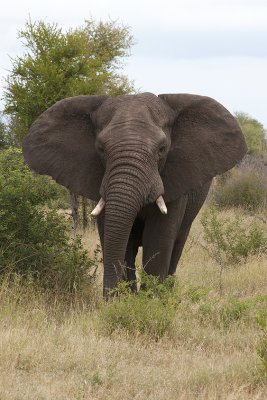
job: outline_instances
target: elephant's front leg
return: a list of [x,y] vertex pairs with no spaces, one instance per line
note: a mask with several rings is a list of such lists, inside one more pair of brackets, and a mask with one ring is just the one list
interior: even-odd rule
[[104,211],[99,215],[97,217],[97,225],[99,237],[102,250],[102,254],[104,251],[104,231],[105,215],[105,211]]
[[141,219],[136,218],[133,225],[128,242],[125,256],[126,272],[126,276],[128,281],[131,281],[136,280],[135,267],[135,259],[138,251],[138,247],[141,246],[142,242],[142,234],[144,227],[144,223]]
[[143,266],[148,274],[160,276],[161,280],[164,280],[167,276],[169,272],[173,250],[184,215],[187,203],[187,196],[182,196],[180,199],[167,204],[168,214],[166,215],[161,214],[155,205],[150,205],[148,211],[145,222],[142,241],[143,247]]
[[127,246],[125,258],[126,270],[126,277],[127,281],[132,281],[131,288],[135,293],[137,291],[136,278],[136,274],[135,261],[138,250],[138,247],[141,246],[142,241],[143,221],[136,219],[134,223],[132,228]]

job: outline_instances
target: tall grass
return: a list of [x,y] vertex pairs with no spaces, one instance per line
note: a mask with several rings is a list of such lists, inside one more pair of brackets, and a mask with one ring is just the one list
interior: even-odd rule
[[[266,379],[262,360],[258,352],[262,347],[262,332],[256,317],[266,318],[267,275],[266,270],[267,260],[264,252],[251,255],[225,270],[222,278],[224,289],[221,297],[219,287],[219,266],[215,259],[210,257],[203,248],[205,242],[199,216],[195,222],[177,271],[177,283],[174,291],[159,291],[138,297],[125,293],[125,303],[123,297],[107,304],[101,301],[101,275],[96,281],[94,298],[86,297],[84,289],[70,302],[58,294],[47,290],[35,281],[10,280],[7,274],[0,283],[0,400],[31,399],[91,399],[103,400],[109,398],[117,400],[147,399],[160,400],[167,398],[171,400],[216,399],[250,400],[266,398]],[[93,248],[98,242],[96,233],[91,231],[88,252],[93,257]],[[221,212],[220,216],[231,220],[234,215],[233,209]],[[160,331],[160,320],[171,322],[165,325],[166,330]],[[120,316],[130,323],[127,327],[121,324]],[[103,329],[103,324],[114,326],[112,330]],[[251,216],[244,213],[243,218],[249,223]],[[126,309],[127,295],[130,300]]]
[[265,209],[267,205],[267,164],[262,160],[253,156],[247,155],[242,161],[238,167],[236,167],[229,172],[216,178],[216,183],[213,189],[213,199],[216,204],[220,206],[236,207],[239,206],[252,210],[256,210],[259,208]]

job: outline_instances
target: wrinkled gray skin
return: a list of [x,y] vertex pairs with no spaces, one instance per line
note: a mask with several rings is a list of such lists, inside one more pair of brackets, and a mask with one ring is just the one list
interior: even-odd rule
[[[23,142],[23,153],[30,167],[39,173],[51,175],[55,180],[76,193],[97,201],[102,197],[105,201],[105,208],[97,219],[104,260],[104,295],[116,286],[119,280],[123,278],[130,280],[135,279],[135,258],[139,246],[143,246],[143,260],[147,273],[160,276],[162,280],[169,274],[174,274],[191,226],[206,197],[213,177],[233,167],[244,155],[247,149],[242,133],[233,116],[221,105],[211,98],[185,94],[171,94],[156,96],[150,93],[110,98],[106,96],[79,96],[62,100],[51,107],[35,121]],[[155,202],[161,194],[164,198],[168,211],[167,216],[161,213]],[[125,274],[123,264],[128,266]]]

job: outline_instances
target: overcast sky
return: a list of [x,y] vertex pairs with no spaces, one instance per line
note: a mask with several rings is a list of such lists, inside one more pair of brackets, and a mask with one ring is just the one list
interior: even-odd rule
[[[108,20],[109,17],[130,26],[137,44],[132,48],[132,56],[126,60],[125,72],[129,78],[135,81],[135,86],[142,91],[149,91],[156,94],[165,93],[191,93],[212,96],[232,112],[241,110],[248,113],[267,127],[267,0],[97,0],[93,1],[85,0],[70,1],[66,0],[0,0],[1,7],[0,22],[0,60],[0,84],[1,98],[3,91],[3,80],[11,66],[9,56],[22,55],[23,49],[17,38],[17,31],[23,27],[30,14],[32,21],[43,19],[48,22],[56,22],[64,29],[81,26],[90,16],[97,20]],[[0,102],[0,110],[4,103]]]

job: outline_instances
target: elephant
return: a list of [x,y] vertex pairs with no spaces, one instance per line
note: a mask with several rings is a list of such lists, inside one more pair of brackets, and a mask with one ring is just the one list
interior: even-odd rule
[[121,279],[132,281],[136,280],[135,259],[139,246],[143,247],[143,264],[147,273],[160,277],[161,282],[170,274],[174,274],[192,224],[207,196],[213,177],[230,169],[245,156],[247,148],[241,129],[233,116],[220,103],[209,97],[192,94],[165,94],[139,93],[111,98],[105,95],[86,95],[67,98],[57,102],[40,115],[30,128],[23,141],[23,154],[30,168],[40,174],[49,175],[60,184],[65,186],[75,193],[98,202],[92,214],[96,216],[104,262],[103,293],[106,297],[110,291],[115,288]]

